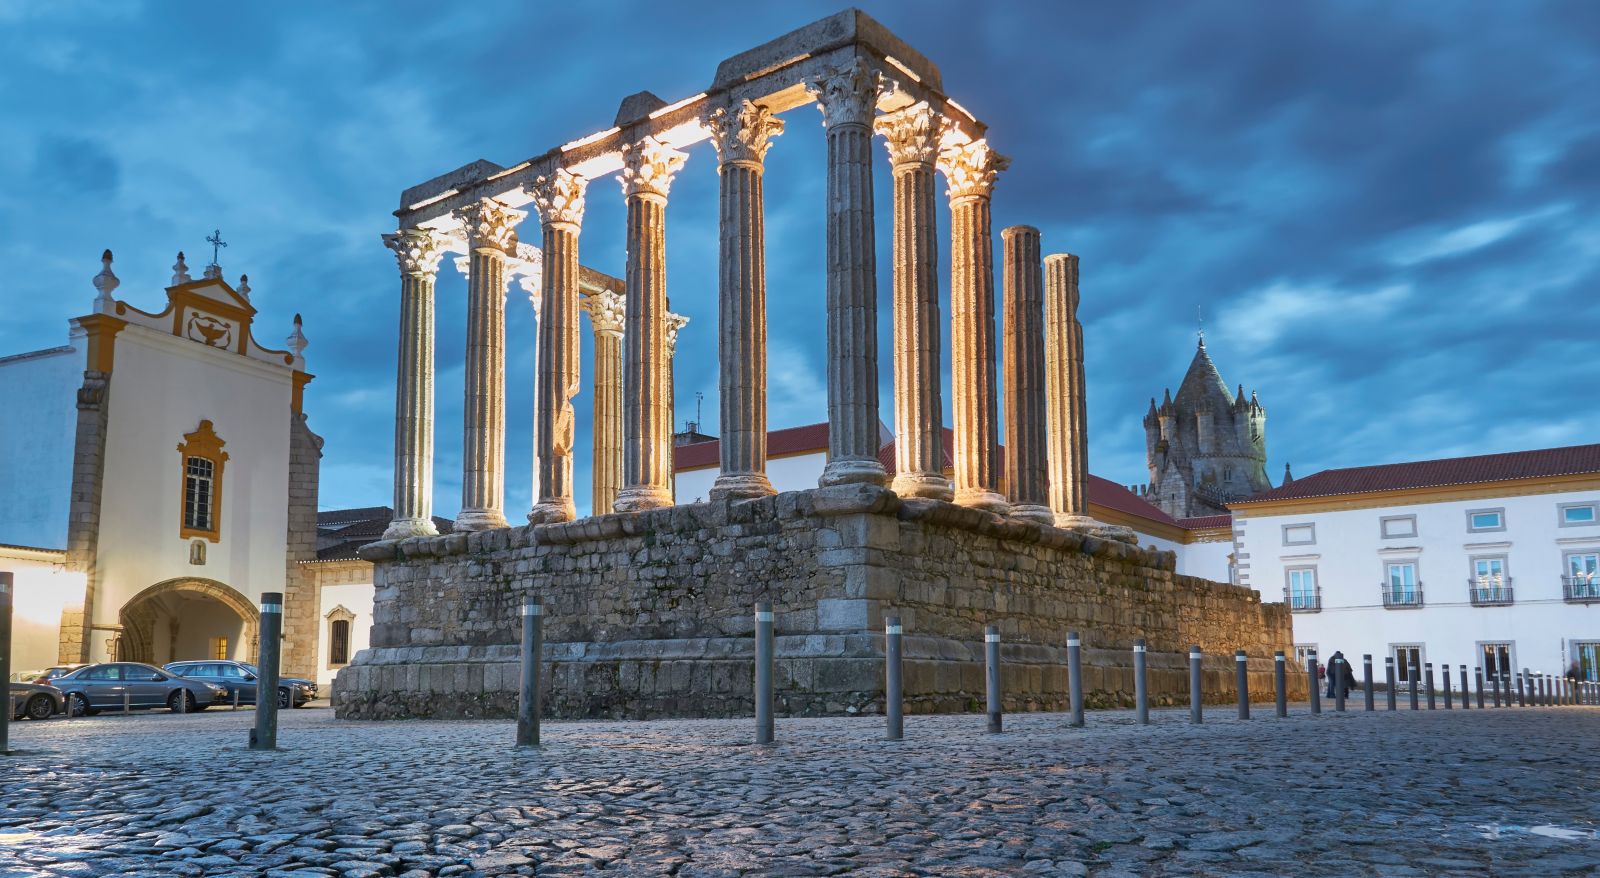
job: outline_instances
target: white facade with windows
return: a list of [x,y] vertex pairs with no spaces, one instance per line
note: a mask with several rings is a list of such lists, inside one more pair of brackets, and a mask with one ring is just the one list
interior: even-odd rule
[[1561,676],[1576,666],[1584,679],[1600,681],[1600,446],[1321,472],[1233,505],[1240,582],[1258,589],[1265,600],[1287,600],[1294,612],[1295,640],[1302,655],[1314,647],[1324,660],[1337,649],[1358,666],[1364,653],[1373,655],[1375,676],[1382,681],[1384,657],[1394,657],[1402,681],[1414,663],[1450,664],[1459,684],[1459,665],[1501,674],[1517,668]]

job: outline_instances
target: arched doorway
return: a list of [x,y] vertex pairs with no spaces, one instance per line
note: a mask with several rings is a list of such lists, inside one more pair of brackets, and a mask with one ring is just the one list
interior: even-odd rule
[[139,661],[158,665],[173,661],[223,658],[245,661],[254,659],[258,626],[258,609],[244,595],[223,583],[208,579],[184,578],[164,581],[145,589],[125,604],[120,613],[122,632],[118,640],[116,659],[127,661]]

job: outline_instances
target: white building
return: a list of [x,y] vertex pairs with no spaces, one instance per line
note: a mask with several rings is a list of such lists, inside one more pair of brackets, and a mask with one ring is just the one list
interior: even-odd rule
[[0,566],[17,574],[17,624],[12,666],[21,669],[114,658],[155,662],[203,658],[254,659],[259,598],[266,591],[286,594],[285,669],[305,671],[315,650],[314,607],[295,562],[313,557],[319,439],[308,430],[301,407],[307,374],[298,317],[284,351],[264,347],[254,339],[255,310],[246,278],[231,286],[213,263],[198,281],[189,277],[181,255],[162,307],[148,312],[110,295],[119,285],[107,250],[90,313],[71,319],[65,345],[0,359],[0,405],[9,423],[0,433],[0,492],[9,507],[0,522]]
[[1401,680],[1416,663],[1480,666],[1497,674],[1520,668],[1560,675],[1576,663],[1587,680],[1600,678],[1600,444],[1574,447],[1324,471],[1232,504],[1239,582],[1255,587],[1266,599],[1286,598],[1292,604],[1297,651],[1315,648],[1323,659],[1340,649],[1354,664],[1370,653],[1381,681],[1384,656],[1394,656]]

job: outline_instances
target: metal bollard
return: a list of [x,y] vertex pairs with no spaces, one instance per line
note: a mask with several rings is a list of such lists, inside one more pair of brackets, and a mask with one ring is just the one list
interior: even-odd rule
[[1537,694],[1537,705],[1543,707],[1549,705],[1546,688],[1546,675],[1542,673],[1535,674],[1535,686]]
[[122,715],[127,716],[131,714],[130,699],[130,693],[124,688],[122,695]]
[[1450,667],[1447,662],[1441,665],[1441,671],[1444,699],[1444,705],[1445,709],[1453,709],[1452,686]]
[[1493,707],[1498,708],[1503,706],[1501,700],[1501,679],[1500,675],[1494,674],[1491,668],[1491,674],[1490,678],[1492,686]]
[[1424,665],[1427,705],[1428,710],[1436,710],[1436,699],[1435,676],[1433,664],[1427,661]]
[[1474,666],[1474,677],[1476,686],[1477,702],[1478,709],[1485,709],[1484,682],[1484,678],[1483,671],[1481,666]]
[[1067,643],[1070,709],[1071,713],[1069,725],[1073,727],[1081,727],[1085,726],[1084,713],[1084,698],[1081,663],[1081,639],[1078,631],[1069,632]]
[[1409,667],[1409,673],[1409,690],[1410,709],[1415,712],[1419,707],[1419,696],[1421,685],[1419,674],[1420,670],[1414,662]]
[[1316,715],[1321,713],[1320,690],[1317,674],[1317,656],[1315,650],[1308,652],[1307,663],[1307,673],[1310,690],[1309,697],[1311,714]]
[[1471,708],[1469,695],[1470,691],[1466,664],[1459,665],[1462,709],[1469,709]]
[[1329,671],[1335,697],[1335,704],[1336,712],[1342,713],[1346,711],[1346,693],[1344,684],[1347,664],[1346,660],[1341,656],[1335,659],[1335,667],[1331,667]]
[[1142,639],[1137,639],[1133,648],[1136,718],[1138,723],[1142,725],[1149,724],[1149,706],[1147,684],[1146,649],[1146,642]]
[[[0,572],[0,681],[9,681],[11,674],[11,656],[14,574],[10,572]],[[0,709],[0,755],[10,755],[9,739],[12,710],[8,684],[8,694],[4,705],[4,709]]]
[[1374,692],[1372,668],[1372,656],[1364,653],[1363,657],[1364,671],[1364,712],[1374,712]]
[[1000,637],[997,626],[989,625],[985,631],[986,691],[987,727],[988,733],[1001,733],[1003,725],[1001,687],[1000,658]]
[[1237,650],[1235,654],[1236,670],[1236,687],[1238,707],[1238,718],[1247,721],[1250,717],[1250,702],[1248,688],[1248,658],[1245,650]]
[[771,602],[760,602],[756,605],[755,682],[756,744],[773,744],[775,734],[774,719],[774,615]]
[[1516,699],[1518,707],[1527,707],[1527,700],[1525,686],[1526,668],[1524,671],[1515,675],[1516,679]]
[[1190,673],[1190,691],[1191,723],[1198,724],[1203,721],[1202,692],[1202,652],[1200,646],[1192,645],[1189,653]]
[[232,692],[232,710],[236,711],[240,708],[241,691],[238,687],[235,687]]
[[1386,682],[1386,706],[1388,711],[1394,711],[1398,708],[1396,702],[1397,694],[1397,683],[1395,671],[1395,659],[1389,655],[1385,660]]
[[276,696],[279,682],[280,652],[283,612],[283,594],[276,592],[264,592],[261,598],[258,632],[259,643],[257,668],[255,725],[249,736],[249,750],[276,750],[278,722],[278,700]]
[[538,747],[540,743],[540,722],[542,705],[540,672],[543,648],[542,605],[538,598],[527,597],[521,608],[522,623],[521,642],[521,674],[516,747]]
[[1274,659],[1275,669],[1275,711],[1278,718],[1287,718],[1286,667],[1286,657],[1284,651],[1275,651]]
[[903,630],[899,616],[888,616],[885,620],[886,641],[885,646],[885,695],[886,739],[893,741],[903,740],[903,650],[902,646]]

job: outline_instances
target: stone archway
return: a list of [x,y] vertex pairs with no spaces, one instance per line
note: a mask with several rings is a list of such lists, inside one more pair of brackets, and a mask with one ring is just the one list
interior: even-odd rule
[[195,645],[205,638],[234,636],[238,640],[228,646],[229,657],[249,661],[256,653],[259,612],[255,605],[240,592],[221,582],[199,578],[179,578],[163,581],[145,589],[125,603],[119,614],[122,630],[118,642],[116,659],[161,664],[174,660],[216,658]]

